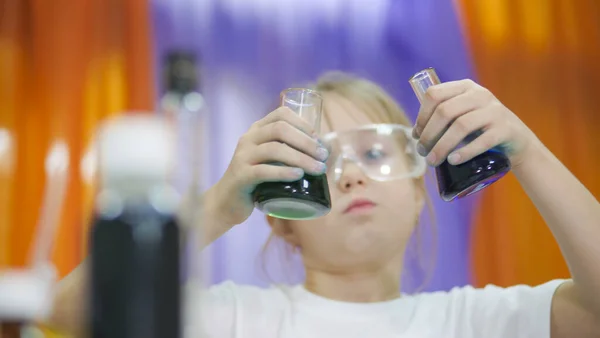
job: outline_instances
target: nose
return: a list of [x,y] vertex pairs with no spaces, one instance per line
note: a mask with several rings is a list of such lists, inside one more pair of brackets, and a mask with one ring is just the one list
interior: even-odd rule
[[337,184],[340,191],[345,192],[349,192],[356,188],[360,186],[364,187],[366,183],[367,179],[365,175],[361,169],[354,163],[349,162],[345,162],[341,168],[342,172],[340,176]]

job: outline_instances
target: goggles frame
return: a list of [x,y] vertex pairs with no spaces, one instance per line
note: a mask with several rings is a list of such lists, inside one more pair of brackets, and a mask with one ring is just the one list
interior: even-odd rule
[[411,172],[401,176],[394,176],[382,177],[372,175],[362,162],[361,160],[357,159],[355,155],[343,150],[344,146],[334,160],[334,167],[327,170],[333,169],[335,182],[338,182],[342,175],[345,162],[353,162],[368,177],[373,180],[382,182],[396,180],[421,177],[425,174],[427,166],[424,158],[418,154],[416,149],[417,143],[412,137],[413,128],[398,124],[371,124],[344,131],[336,132],[329,132],[320,138],[331,151],[330,142],[342,136],[358,132],[372,130],[378,135],[391,135],[399,131],[405,134],[409,146],[414,155],[414,167]]

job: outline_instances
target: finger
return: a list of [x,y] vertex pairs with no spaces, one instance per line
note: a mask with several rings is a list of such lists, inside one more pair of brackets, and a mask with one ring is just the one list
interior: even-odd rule
[[320,144],[317,139],[311,137],[291,125],[288,122],[280,120],[257,129],[249,135],[257,145],[276,141],[284,143],[295,149],[304,153],[320,161],[325,161],[329,155],[327,149]]
[[426,156],[429,151],[438,141],[456,119],[481,107],[487,102],[488,98],[486,95],[481,95],[478,91],[472,90],[467,91],[449,99],[441,103],[437,106],[429,120],[422,131],[419,139],[420,147],[418,147],[419,152],[422,156]]
[[459,149],[451,153],[448,157],[448,162],[453,165],[457,165],[465,162],[503,143],[507,140],[506,136],[501,133],[498,129],[491,128],[484,132],[478,137],[470,143]]
[[309,173],[316,175],[322,174],[325,172],[326,166],[323,162],[315,160],[315,159],[283,143],[277,142],[270,142],[259,145],[253,153],[253,155],[250,160],[251,164],[270,163],[282,163],[288,166],[300,168]]
[[435,85],[428,88],[417,117],[413,132],[413,136],[418,139],[433,113],[436,107],[443,102],[463,93],[469,88],[476,84],[470,80],[462,80],[460,81],[451,81]]
[[291,167],[266,164],[258,164],[250,167],[247,171],[247,176],[246,180],[249,185],[254,185],[266,182],[292,182],[301,179],[304,175],[304,171],[300,168]]
[[316,135],[316,131],[314,128],[314,126],[287,107],[280,107],[275,110],[262,119],[254,123],[253,126],[256,130],[270,124],[280,121],[284,121],[288,123],[308,135]]
[[468,136],[481,130],[485,130],[489,126],[492,119],[490,111],[476,110],[459,117],[448,127],[446,131],[436,142],[427,156],[426,160],[429,165],[436,166],[442,163],[450,153],[464,142],[465,142]]

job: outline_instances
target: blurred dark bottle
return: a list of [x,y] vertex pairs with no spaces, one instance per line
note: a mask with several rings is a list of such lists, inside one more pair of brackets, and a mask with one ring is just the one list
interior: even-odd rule
[[[435,168],[438,185],[439,194],[444,201],[450,201],[470,195],[490,185],[502,177],[511,170],[511,164],[507,156],[499,149],[494,148],[483,153],[464,163],[457,165],[452,165],[446,161]],[[418,99],[421,103],[428,87],[441,83],[434,69],[428,68],[415,74],[409,81]],[[481,132],[476,132],[466,138],[463,143],[468,143],[478,137]]]
[[183,244],[186,237],[187,222],[197,221],[194,210],[182,215],[180,196],[185,194],[187,203],[193,206],[199,205],[199,163],[202,139],[201,111],[204,106],[204,99],[197,89],[198,83],[197,65],[193,54],[183,51],[173,51],[165,58],[163,84],[166,92],[160,101],[157,113],[125,116],[106,124],[99,132],[98,145],[100,186],[94,224],[91,234],[92,316],[92,337],[97,338],[181,338],[182,305],[181,290]]
[[171,127],[161,118],[151,113],[121,117],[104,125],[98,136],[99,176],[99,192],[96,199],[95,219],[91,233],[91,334],[95,338],[181,338],[180,250],[180,228],[176,215],[179,202],[178,195],[169,180],[174,163],[174,138]]

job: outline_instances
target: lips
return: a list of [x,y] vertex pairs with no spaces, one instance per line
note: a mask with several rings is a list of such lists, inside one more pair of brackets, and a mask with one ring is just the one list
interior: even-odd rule
[[344,213],[350,213],[364,211],[372,209],[375,205],[376,204],[372,201],[367,199],[361,198],[352,201],[344,211]]

